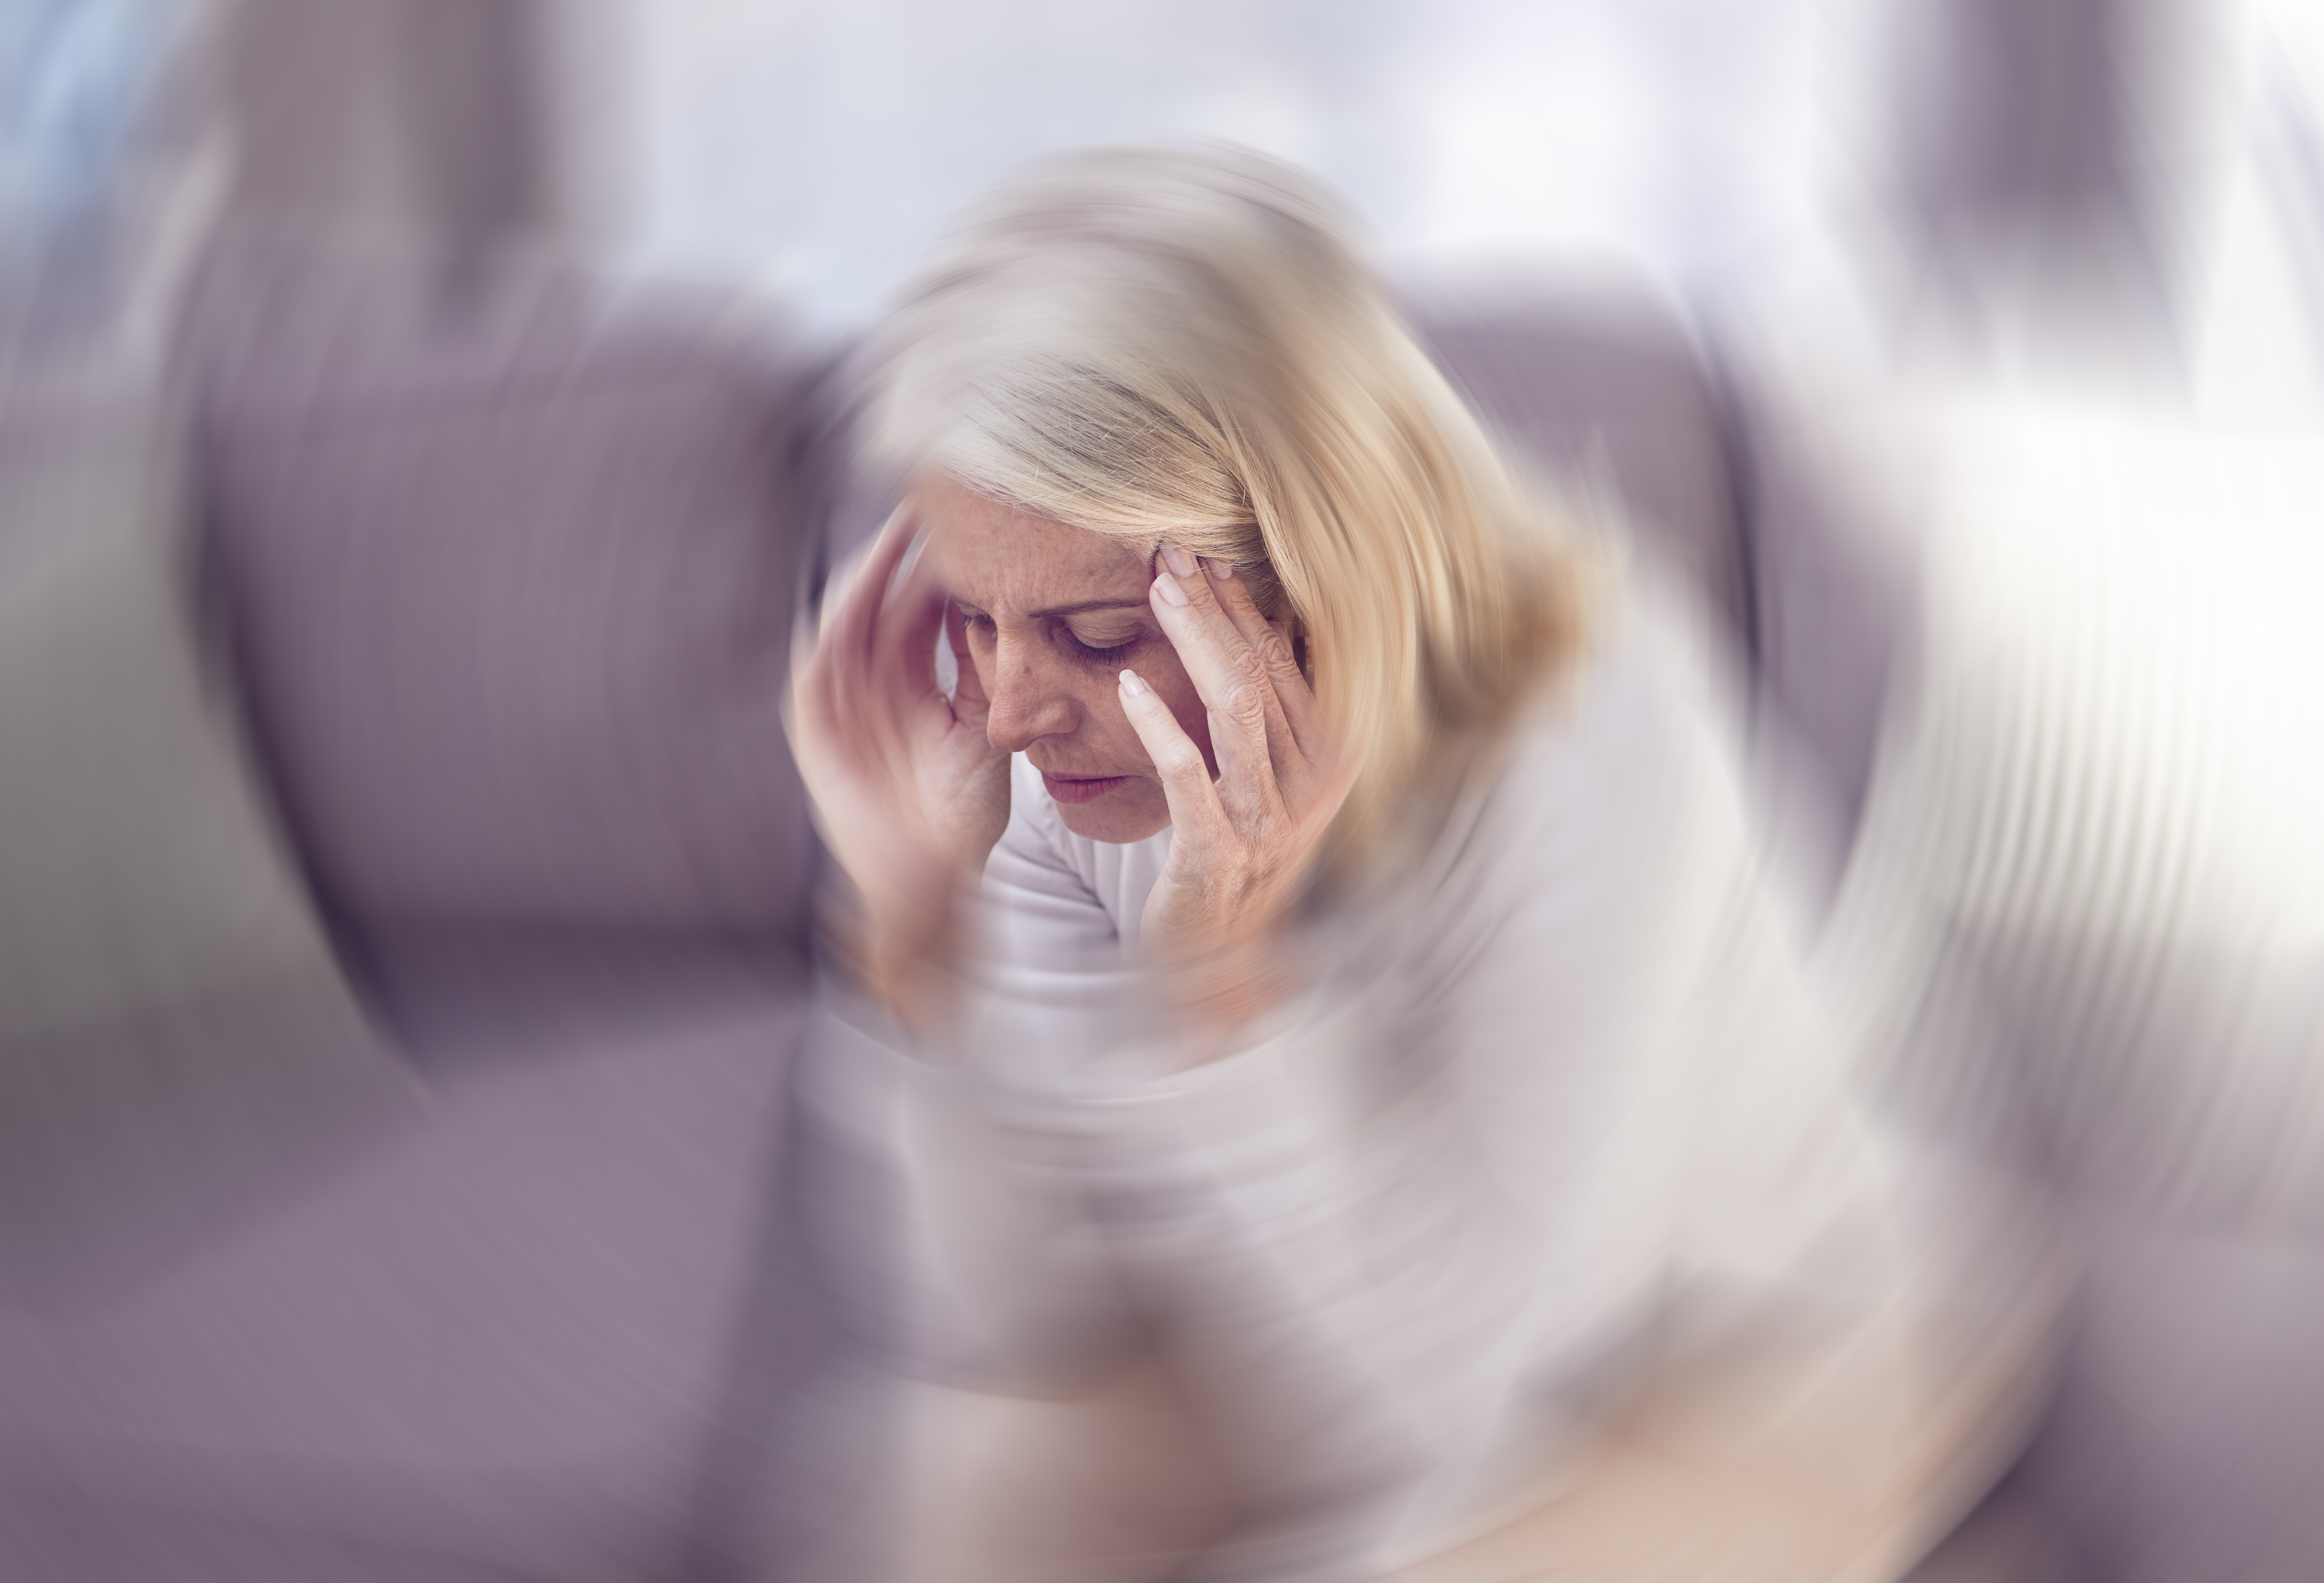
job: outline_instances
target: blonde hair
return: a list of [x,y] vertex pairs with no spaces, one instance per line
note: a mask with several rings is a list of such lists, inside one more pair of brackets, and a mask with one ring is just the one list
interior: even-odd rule
[[1165,538],[1234,565],[1265,612],[1297,619],[1321,713],[1362,768],[1331,837],[1330,862],[1366,864],[1398,844],[1400,814],[1422,820],[1503,735],[1518,707],[1580,645],[1581,602],[1572,541],[1517,485],[1469,411],[1410,336],[1318,197],[1293,171],[1245,150],[1208,148],[1101,151],[1059,159],[993,198],[908,293],[872,344],[874,456],[888,468],[936,467],[973,490],[1056,520],[1152,548]]

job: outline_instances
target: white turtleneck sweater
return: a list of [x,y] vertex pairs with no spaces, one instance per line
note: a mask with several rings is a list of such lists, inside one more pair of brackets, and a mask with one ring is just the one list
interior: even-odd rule
[[1660,1346],[1741,1324],[1873,1309],[1892,1299],[1899,1267],[1885,1161],[1844,1097],[1843,1068],[1762,879],[1720,697],[1677,618],[1635,589],[1607,617],[1580,670],[1527,718],[1498,771],[1454,813],[1417,878],[1313,927],[1314,982],[1227,1057],[1182,1070],[1136,948],[1141,908],[1168,851],[1169,833],[1121,847],[1075,836],[1020,759],[1011,821],[986,870],[973,1005],[950,1049],[911,1051],[875,1016],[839,1007],[816,1054],[814,1092],[884,1163],[893,1188],[892,1333],[913,1371],[977,1389],[1049,1392],[1098,1376],[1157,1321],[1191,1375],[1243,1501],[1291,1517],[1251,1576],[1359,1577],[1443,1544],[1486,1517],[1517,1459],[1537,1459],[1575,1390],[1651,1332]]

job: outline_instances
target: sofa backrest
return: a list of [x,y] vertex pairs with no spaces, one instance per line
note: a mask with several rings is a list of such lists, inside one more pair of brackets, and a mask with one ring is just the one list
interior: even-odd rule
[[1739,658],[1755,650],[1752,582],[1738,528],[1722,411],[1709,373],[1677,318],[1639,290],[1560,290],[1554,280],[1475,297],[1430,291],[1416,299],[1410,314],[1418,336],[1451,382],[1513,456],[1566,489],[1608,495],[1643,548],[1678,572]]
[[198,301],[195,330],[207,546],[259,738],[318,895],[352,930],[410,920],[569,930],[803,936],[813,838],[779,717],[806,523],[795,506],[795,359],[769,338],[671,301],[615,301],[570,278],[529,271],[490,279],[253,246],[221,251]]

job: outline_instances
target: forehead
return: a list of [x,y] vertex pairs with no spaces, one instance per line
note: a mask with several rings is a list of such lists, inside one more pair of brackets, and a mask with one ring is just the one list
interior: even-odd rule
[[928,532],[927,554],[939,580],[960,600],[991,613],[1032,612],[1097,601],[1120,600],[1143,603],[1149,577],[1148,557],[1128,543],[1015,508],[971,490],[946,477],[925,481],[917,491]]

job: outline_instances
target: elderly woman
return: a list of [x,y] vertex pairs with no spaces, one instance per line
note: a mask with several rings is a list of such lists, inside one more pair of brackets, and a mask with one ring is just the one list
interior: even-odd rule
[[[1895,1356],[1910,1272],[1886,1157],[1842,1100],[1840,1067],[1762,885],[1712,684],[1668,606],[1524,492],[1298,179],[1256,156],[1130,151],[1072,158],[1001,196],[923,279],[875,345],[873,444],[908,493],[795,670],[791,732],[848,900],[835,925],[849,980],[817,1056],[823,1101],[889,1163],[897,1213],[884,1313],[903,1372],[940,1384],[916,1434],[922,1498],[899,1570],[949,1578],[1505,1576],[1569,1563],[1600,1576],[1873,1576],[1907,1544],[1922,1485],[1904,1448],[1914,1396],[1863,1358]],[[1729,1369],[1651,1413],[1629,1385],[1749,1344],[1791,1369]],[[1662,1453],[1609,1457],[1582,1425],[1609,1414],[1664,1423]],[[1668,1429],[1717,1399],[1728,1428]]]

